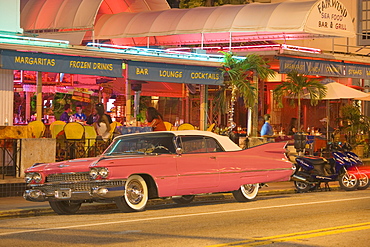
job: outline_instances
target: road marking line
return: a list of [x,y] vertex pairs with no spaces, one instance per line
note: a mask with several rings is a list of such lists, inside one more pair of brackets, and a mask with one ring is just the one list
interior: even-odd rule
[[301,203],[287,204],[283,205],[271,206],[252,208],[239,209],[223,211],[209,212],[190,214],[177,215],[146,218],[127,220],[109,222],[91,223],[93,224],[74,225],[57,227],[49,228],[33,229],[21,231],[10,232],[0,233],[0,236],[25,233],[38,232],[54,230],[60,230],[76,228],[97,226],[114,224],[127,223],[141,222],[159,220],[168,219],[189,217],[209,215],[229,213],[249,211],[258,210],[274,209],[276,208],[293,207],[307,205],[323,204],[328,203],[333,203],[338,202],[342,203],[345,201],[350,201],[359,200],[370,199],[370,195],[369,197],[352,198],[344,199],[340,199],[324,201],[311,202]]
[[365,222],[367,223],[362,223],[342,226],[327,228],[313,230],[301,232],[286,234],[267,237],[259,238],[255,238],[243,241],[234,242],[225,244],[212,245],[207,247],[212,247],[235,246],[255,246],[271,244],[278,242],[284,242],[303,239],[316,237],[342,233],[370,229],[370,222]]

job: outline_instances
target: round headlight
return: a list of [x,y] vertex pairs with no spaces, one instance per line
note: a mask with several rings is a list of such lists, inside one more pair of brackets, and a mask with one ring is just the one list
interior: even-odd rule
[[101,168],[99,171],[99,175],[103,178],[107,178],[109,174],[109,172],[107,168]]
[[92,168],[91,170],[90,168],[90,173],[89,174],[92,179],[96,179],[99,173],[97,169],[98,168]]
[[42,175],[39,173],[34,173],[33,176],[33,180],[37,183],[41,182],[42,178]]
[[31,182],[33,178],[33,174],[31,173],[26,173],[25,176],[25,181],[26,183],[30,183]]

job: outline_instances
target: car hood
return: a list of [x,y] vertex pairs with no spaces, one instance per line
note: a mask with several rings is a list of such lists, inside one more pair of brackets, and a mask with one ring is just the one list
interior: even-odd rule
[[151,155],[143,155],[139,154],[141,155],[122,155],[108,156],[104,156],[100,157],[100,159],[90,165],[92,167],[96,165],[99,166],[106,166],[110,167],[115,166],[120,166],[123,164],[129,164],[131,165],[144,162],[149,164],[152,159],[156,159],[170,155],[171,154]]
[[89,165],[94,162],[96,162],[99,158],[97,157],[93,157],[95,158],[88,158],[69,160],[64,161],[60,162],[51,163],[47,163],[35,165],[27,169],[26,172],[41,172],[45,174],[45,175],[63,173],[72,173],[85,172],[89,172]]

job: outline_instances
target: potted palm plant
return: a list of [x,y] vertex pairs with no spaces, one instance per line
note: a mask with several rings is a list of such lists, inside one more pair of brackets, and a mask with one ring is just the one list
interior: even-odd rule
[[351,105],[346,105],[341,108],[341,112],[343,125],[342,130],[345,134],[347,142],[353,147],[354,147],[354,151],[359,157],[363,157],[369,148],[366,141],[369,137],[370,125],[370,118],[367,116],[361,114],[360,107],[357,105],[349,104]]
[[283,107],[282,98],[286,96],[289,100],[291,105],[294,106],[297,100],[298,108],[297,116],[298,122],[298,131],[301,132],[301,100],[305,98],[309,98],[312,105],[317,105],[319,100],[323,99],[325,97],[327,89],[326,89],[325,85],[321,84],[318,80],[312,79],[307,78],[304,74],[299,74],[294,71],[287,74],[287,81],[284,81],[273,90],[275,100],[277,101],[279,107]]
[[228,112],[228,128],[230,132],[236,125],[233,118],[235,102],[238,96],[242,97],[246,108],[251,108],[257,104],[257,97],[258,93],[257,86],[252,77],[256,76],[260,79],[264,80],[275,73],[272,69],[269,68],[266,62],[261,56],[253,54],[248,54],[245,58],[237,57],[231,52],[222,52],[224,55],[223,65],[221,69],[223,75],[225,79],[224,81],[225,87],[221,88],[218,94],[219,107],[226,106],[225,102],[227,99],[226,94],[226,90],[230,90],[231,92],[230,102]]
[[294,146],[299,155],[304,150],[306,142],[306,136],[302,133],[301,124],[301,100],[308,97],[310,99],[311,105],[316,105],[320,99],[322,99],[326,94],[326,87],[317,80],[307,78],[305,75],[293,71],[287,74],[287,81],[283,82],[274,89],[274,97],[278,103],[278,107],[283,107],[282,101],[283,97],[288,97],[291,105],[295,106],[295,102],[297,99],[298,105],[297,119],[298,125],[298,132],[294,134]]

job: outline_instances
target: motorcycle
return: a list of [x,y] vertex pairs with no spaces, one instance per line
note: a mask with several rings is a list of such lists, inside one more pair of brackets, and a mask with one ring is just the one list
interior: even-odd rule
[[340,145],[331,144],[328,149],[331,150],[332,158],[327,159],[322,157],[308,156],[300,156],[296,158],[296,169],[294,173],[291,177],[298,192],[306,192],[311,190],[315,190],[320,188],[321,183],[325,183],[325,187],[330,191],[329,182],[338,181],[341,188],[347,191],[355,191],[360,185],[360,179],[358,179],[358,175],[352,171],[356,171],[356,166],[355,162],[352,162],[344,152],[340,151]]

